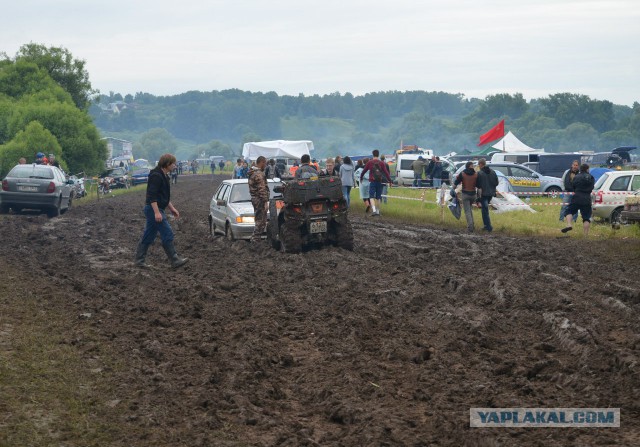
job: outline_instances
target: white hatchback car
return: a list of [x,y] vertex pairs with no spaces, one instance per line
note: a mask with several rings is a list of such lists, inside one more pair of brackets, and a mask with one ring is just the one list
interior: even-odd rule
[[625,197],[632,192],[640,189],[640,170],[630,170],[626,171],[612,171],[604,173],[595,184],[592,199],[593,216],[615,222],[619,221],[620,214],[624,208]]

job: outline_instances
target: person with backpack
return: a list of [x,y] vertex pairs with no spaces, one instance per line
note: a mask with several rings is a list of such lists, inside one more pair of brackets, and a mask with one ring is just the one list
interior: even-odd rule
[[479,199],[478,199],[481,205],[481,211],[484,228],[483,229],[488,232],[492,232],[493,228],[491,224],[489,212],[489,204],[496,193],[496,188],[499,182],[496,172],[486,165],[486,160],[482,157],[478,162],[479,172],[478,170],[477,184]]
[[386,164],[379,159],[379,152],[377,149],[372,151],[373,159],[368,161],[360,175],[360,180],[362,181],[367,172],[370,183],[369,188],[369,193],[371,201],[372,211],[372,216],[380,216],[379,204],[382,198],[383,184],[387,182],[391,183],[390,175]]

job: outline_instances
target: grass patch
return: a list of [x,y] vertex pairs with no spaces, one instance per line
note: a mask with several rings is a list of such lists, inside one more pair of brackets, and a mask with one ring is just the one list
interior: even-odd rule
[[[466,221],[463,213],[460,220],[456,220],[450,211],[435,204],[436,196],[435,190],[423,190],[404,188],[391,188],[387,194],[413,200],[407,200],[395,198],[388,198],[387,204],[383,203],[381,209],[384,216],[392,219],[396,219],[405,223],[420,224],[426,223],[445,227],[466,229]],[[543,204],[560,202],[558,198],[535,197],[531,199],[530,204],[537,213],[531,213],[527,211],[517,211],[498,214],[491,212],[491,220],[494,231],[510,235],[528,236],[557,237],[561,235],[560,230],[564,225],[559,219],[560,205],[548,206]],[[608,223],[593,220],[588,239],[611,239],[640,238],[640,225],[626,225],[615,231]],[[364,213],[365,206],[359,196],[359,190],[353,189],[351,196],[352,211],[360,213]],[[581,218],[578,223],[574,224],[574,230],[569,233],[569,237],[583,237]],[[474,209],[474,219],[476,230],[482,229],[482,219],[480,209]]]

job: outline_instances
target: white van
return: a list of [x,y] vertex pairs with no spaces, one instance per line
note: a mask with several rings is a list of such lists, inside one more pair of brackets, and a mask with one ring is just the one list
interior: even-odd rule
[[538,162],[539,160],[538,156],[544,152],[537,151],[539,152],[517,153],[500,152],[493,154],[490,161],[494,163],[508,162],[520,164],[532,162]]
[[432,150],[428,149],[421,149],[418,151],[403,152],[399,151],[396,154],[396,172],[395,172],[397,184],[400,186],[412,186],[414,178],[414,172],[411,164],[421,156],[424,158],[425,163],[428,163],[431,158],[434,154]]

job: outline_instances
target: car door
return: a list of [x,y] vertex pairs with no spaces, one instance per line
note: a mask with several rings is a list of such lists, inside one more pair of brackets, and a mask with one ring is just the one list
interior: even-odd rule
[[524,168],[513,166],[509,167],[511,179],[509,178],[510,182],[516,191],[521,192],[541,192],[541,181],[534,172]]
[[636,191],[640,189],[640,174],[635,174],[632,179],[631,184],[630,191]]
[[61,195],[62,201],[61,199],[62,207],[64,208],[68,207],[69,199],[71,192],[71,186],[67,183],[66,176],[58,169],[53,166],[54,175],[56,183],[58,183],[60,187]]
[[211,212],[211,216],[214,224],[219,228],[224,229],[226,212],[226,207],[221,205],[219,201],[222,201],[225,194],[230,188],[229,184],[223,183],[214,195],[211,202],[210,208]]

